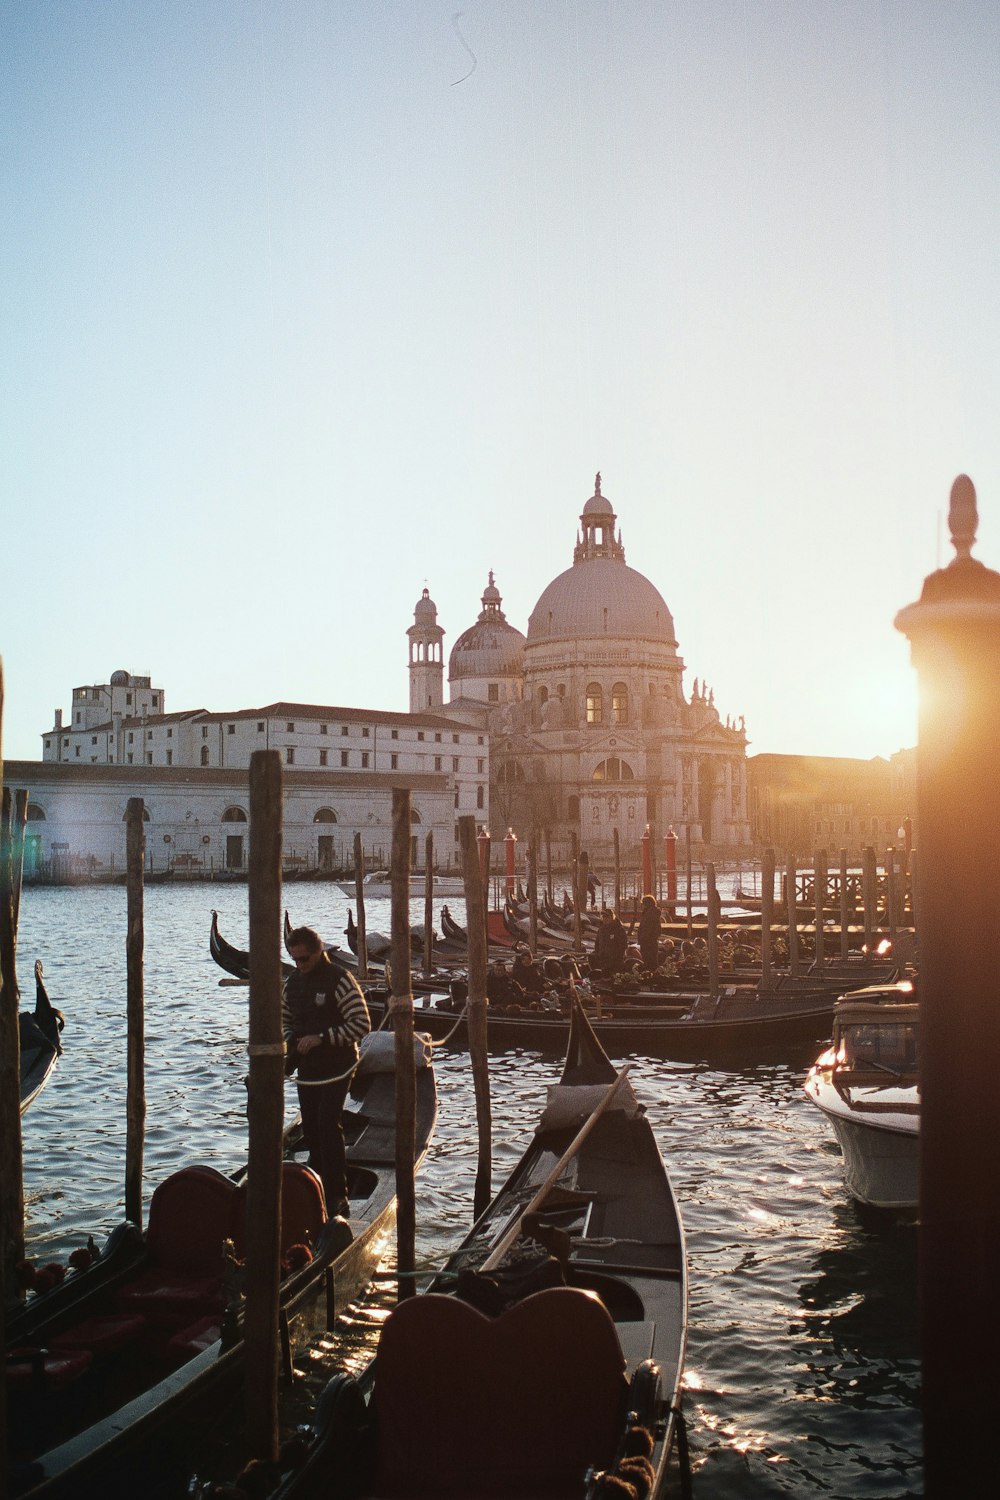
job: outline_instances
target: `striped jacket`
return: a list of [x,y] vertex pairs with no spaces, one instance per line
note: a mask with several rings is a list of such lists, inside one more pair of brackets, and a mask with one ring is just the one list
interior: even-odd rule
[[[287,977],[282,1006],[282,1019],[289,1071],[297,1064],[300,1078],[312,1080],[335,1077],[345,1072],[357,1061],[359,1041],[370,1031],[370,1020],[364,994],[351,972],[325,955],[310,973],[295,972]],[[296,1048],[297,1040],[310,1035],[321,1035],[323,1042],[304,1055],[298,1055]]]

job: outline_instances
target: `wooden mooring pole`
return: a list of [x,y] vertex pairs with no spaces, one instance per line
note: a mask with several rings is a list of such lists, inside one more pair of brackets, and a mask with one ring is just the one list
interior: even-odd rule
[[414,1037],[414,1015],[411,972],[411,942],[409,909],[410,881],[411,800],[408,788],[393,788],[392,797],[391,914],[391,1012],[395,1041],[396,1175],[398,1300],[402,1301],[414,1294],[416,1217],[415,1196],[415,1146],[416,1124]]
[[840,931],[840,954],[842,959],[846,959],[849,952],[849,921],[848,898],[848,858],[846,849],[840,849],[840,878],[839,901]]
[[[16,1212],[19,1216],[23,1241],[23,1173],[19,1102],[20,1098],[19,1026],[16,993],[10,994],[0,965],[0,1190],[0,1310],[7,1306],[9,1285],[13,1294],[13,1267],[23,1256],[23,1248],[17,1245],[10,1226]],[[0,1385],[0,1500],[6,1500],[8,1492],[8,1432],[6,1386],[5,1380]],[[2,743],[4,688],[3,663],[0,657],[0,805],[4,787]],[[6,1370],[6,1342],[3,1316],[0,1314],[0,1361]],[[0,889],[0,908],[5,904]]]
[[537,837],[533,834],[529,842],[528,870],[529,938],[530,951],[534,957],[537,953],[538,933],[537,868]]
[[486,985],[487,955],[485,917],[482,907],[482,885],[478,878],[479,861],[474,816],[464,815],[458,819],[466,899],[469,966],[468,970],[467,1031],[476,1106],[478,1143],[477,1173],[474,1192],[474,1219],[478,1219],[490,1202],[492,1170],[492,1130],[487,1041],[487,1008]]
[[709,980],[709,992],[712,999],[717,999],[719,994],[719,938],[718,927],[720,916],[720,900],[717,889],[715,863],[708,863],[706,867],[707,877],[707,937]]
[[794,977],[799,974],[799,952],[797,918],[797,873],[795,856],[789,853],[787,861],[785,885],[786,889],[786,907],[787,913],[789,974]]
[[615,826],[613,830],[613,855],[614,877],[614,910],[620,914],[621,904],[621,873],[619,828]]
[[282,1036],[281,897],[283,772],[278,751],[262,749],[251,754],[249,773],[250,816],[248,882],[249,920],[249,1122],[246,1233],[245,1381],[244,1406],[247,1449],[254,1458],[272,1460],[277,1458],[279,1433],[277,1392],[282,1164],[284,1045]]
[[771,847],[763,850],[761,881],[761,987],[765,992],[771,988],[773,981],[771,946],[772,936],[774,893],[775,861],[775,852]]
[[996,867],[1000,836],[1000,782],[995,767],[1000,714],[1000,576],[971,557],[978,521],[975,488],[965,475],[952,486],[949,523],[955,556],[948,566],[926,578],[920,600],[899,612],[894,623],[909,638],[918,680],[917,814],[920,842],[918,907],[920,918],[920,1179],[919,1254],[925,1495],[931,1500],[991,1493],[996,1482],[996,1431],[1000,1400],[1000,1309],[996,1273],[1000,1228],[1000,1014],[996,992],[1000,961],[1000,931],[996,911]]
[[433,892],[434,873],[433,868],[433,832],[428,830],[425,841],[424,923],[424,945],[422,969],[425,977],[429,977],[433,969],[434,955],[433,951],[434,943]]
[[141,1229],[143,1220],[143,1190],[144,1138],[146,1111],[144,1037],[144,910],[145,806],[141,796],[128,799],[126,810],[126,890],[127,902],[126,963],[127,1055],[125,1181],[125,1217]]
[[361,833],[356,833],[354,837],[354,853],[355,887],[357,914],[358,971],[360,981],[368,978],[368,966],[364,883],[365,863]]
[[864,914],[864,945],[869,954],[874,950],[877,925],[877,873],[874,847],[868,846],[863,850],[862,863],[862,890]]
[[817,968],[822,967],[825,959],[824,924],[827,889],[827,851],[823,849],[815,852],[813,877],[814,893],[814,960]]

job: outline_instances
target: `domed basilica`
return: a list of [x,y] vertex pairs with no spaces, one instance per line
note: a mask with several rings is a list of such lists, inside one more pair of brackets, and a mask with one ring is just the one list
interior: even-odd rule
[[[687,697],[672,615],[654,583],[627,564],[616,515],[597,474],[594,492],[583,507],[572,563],[545,588],[530,615],[526,636],[507,621],[491,570],[478,618],[455,642],[448,661],[448,717],[490,731],[490,819],[522,837],[547,834],[562,853],[575,836],[594,862],[609,861],[617,828],[622,855],[633,858],[646,824],[660,838],[669,828],[696,844],[722,848],[748,844],[745,721],[722,723],[711,692],[696,679]],[[443,629],[437,624],[437,609],[425,588],[408,631],[411,713],[443,708]]]

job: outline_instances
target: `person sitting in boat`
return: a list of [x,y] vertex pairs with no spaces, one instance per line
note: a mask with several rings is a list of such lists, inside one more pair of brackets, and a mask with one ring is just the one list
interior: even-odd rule
[[508,1005],[520,999],[524,992],[511,980],[506,964],[502,959],[498,959],[491,965],[487,975],[486,991],[489,1002],[493,1004]]
[[511,981],[520,988],[529,999],[536,999],[542,994],[544,986],[542,975],[527,946],[519,946],[516,951],[510,974]]
[[304,1138],[309,1149],[309,1164],[322,1179],[329,1217],[349,1215],[343,1109],[358,1060],[360,1040],[370,1031],[370,1019],[363,991],[351,971],[325,951],[320,934],[303,926],[290,932],[285,945],[296,967],[285,983],[282,1010],[287,1072],[298,1072],[298,1092]]

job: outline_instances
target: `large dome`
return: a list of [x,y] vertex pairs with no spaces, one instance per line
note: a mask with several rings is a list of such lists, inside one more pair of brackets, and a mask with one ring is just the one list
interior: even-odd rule
[[543,592],[529,617],[527,639],[528,645],[568,638],[592,638],[654,641],[676,647],[673,619],[659,591],[645,576],[627,566],[620,535],[615,536],[616,515],[607,497],[601,493],[601,474],[595,478],[595,493],[586,503],[580,518],[583,534],[575,548],[573,565],[554,579]]
[[539,598],[529,618],[527,638],[528,644],[563,638],[584,637],[651,640],[676,645],[672,616],[658,590],[647,578],[621,561],[608,558],[593,558],[577,562],[550,583]]
[[523,670],[524,634],[508,623],[500,606],[502,601],[491,570],[488,584],[482,597],[483,608],[475,623],[458,637],[449,657],[449,682],[478,678],[497,678],[519,676]]

